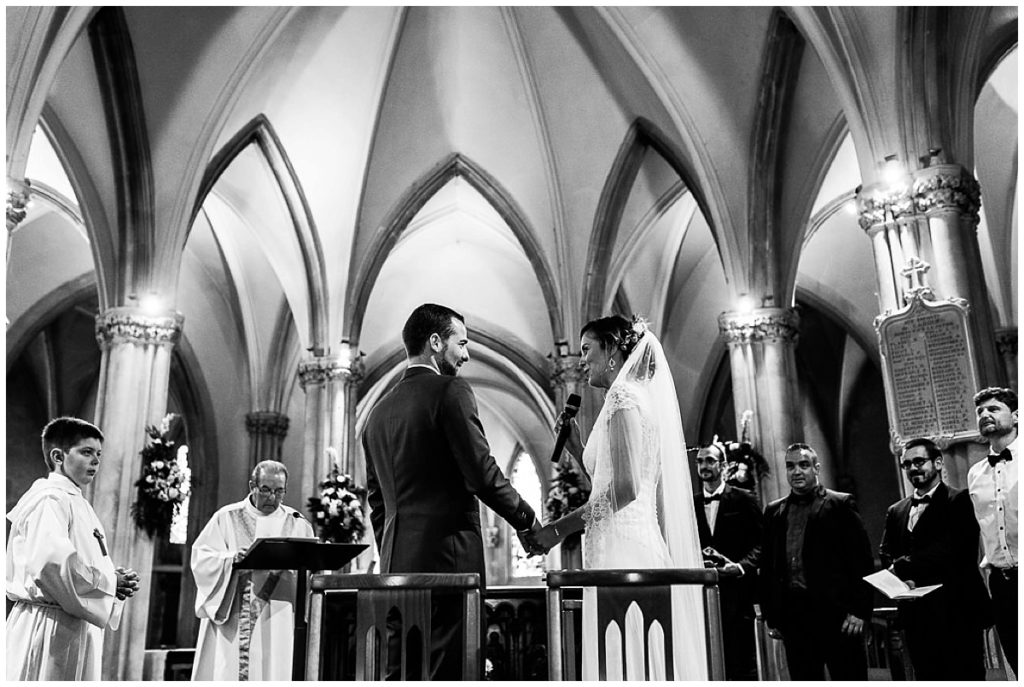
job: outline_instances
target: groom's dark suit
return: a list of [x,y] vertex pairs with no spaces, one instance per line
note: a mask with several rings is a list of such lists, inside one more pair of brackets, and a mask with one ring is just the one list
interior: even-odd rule
[[755,498],[750,492],[726,484],[721,494],[713,533],[707,520],[702,490],[694,499],[701,548],[711,547],[743,568],[743,576],[736,578],[722,577],[719,585],[720,595],[726,676],[730,680],[757,680],[754,632],[754,611],[753,607],[761,546],[763,516]]
[[968,492],[939,483],[911,532],[907,528],[912,505],[910,496],[889,507],[879,553],[884,566],[892,565],[894,574],[919,586],[944,585],[920,599],[899,602],[899,612],[916,678],[920,680],[985,680],[983,629],[992,623],[990,601],[978,568],[979,531]]
[[[531,527],[536,515],[501,472],[491,454],[478,415],[475,398],[468,382],[457,377],[441,375],[426,367],[410,367],[396,386],[372,409],[362,439],[366,463],[370,517],[380,555],[382,573],[420,572],[427,573],[479,573],[483,581],[485,568],[478,498],[519,531]],[[433,648],[432,679],[460,679],[457,648],[459,615],[435,609],[432,639]]]

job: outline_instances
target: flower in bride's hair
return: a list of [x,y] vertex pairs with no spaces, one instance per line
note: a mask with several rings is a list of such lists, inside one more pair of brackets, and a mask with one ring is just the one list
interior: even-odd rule
[[649,329],[649,323],[647,319],[637,313],[632,316],[632,331],[636,334],[638,339],[644,335]]

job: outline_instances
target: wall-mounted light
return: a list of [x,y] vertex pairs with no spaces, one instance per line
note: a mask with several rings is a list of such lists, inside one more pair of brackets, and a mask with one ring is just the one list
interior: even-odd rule
[[163,299],[153,291],[143,295],[139,300],[139,307],[143,314],[151,316],[156,316],[162,314],[165,309]]
[[350,340],[347,338],[342,338],[340,344],[338,355],[339,361],[344,367],[348,367],[351,363],[352,359],[352,348]]
[[556,353],[560,357],[567,357],[570,353],[570,349],[568,341],[564,339],[562,339],[555,342]]
[[756,306],[754,298],[746,294],[741,294],[737,301],[736,310],[741,313],[752,313]]
[[898,186],[905,176],[906,172],[895,153],[884,157],[882,175],[883,181],[890,187]]

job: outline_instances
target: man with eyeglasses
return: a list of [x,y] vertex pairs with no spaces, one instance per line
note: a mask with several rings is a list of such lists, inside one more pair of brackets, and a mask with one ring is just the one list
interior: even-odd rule
[[797,443],[787,447],[785,458],[786,477],[792,491],[788,496],[770,503],[765,511],[761,566],[759,578],[763,615],[773,637],[782,636],[790,675],[792,680],[824,680],[826,665],[831,680],[867,680],[867,667],[864,640],[864,627],[872,612],[872,588],[862,578],[874,571],[874,562],[867,533],[857,511],[852,495],[827,489],[819,483],[820,465],[816,451],[807,444]]
[[285,681],[291,680],[296,574],[294,570],[263,571],[234,569],[234,565],[242,559],[257,539],[274,537],[309,538],[314,536],[310,523],[296,510],[282,503],[287,491],[288,471],[284,464],[270,460],[257,463],[250,476],[247,498],[219,509],[196,539],[192,549],[191,566],[197,587],[196,614],[201,620],[192,676],[193,680],[244,681],[250,680]]
[[882,564],[911,587],[937,585],[941,587],[921,598],[897,602],[900,618],[916,680],[985,680],[983,629],[992,623],[989,599],[977,566],[979,532],[967,491],[950,487],[942,482],[943,455],[936,444],[925,438],[915,438],[905,444],[901,459],[901,466],[914,490],[912,495],[888,507],[879,553]]
[[716,441],[699,449],[696,456],[697,472],[703,486],[700,494],[695,497],[695,510],[700,541],[707,567],[715,567],[723,574],[719,584],[726,680],[757,680],[753,605],[761,546],[762,514],[753,493],[728,484],[722,479],[728,451]]

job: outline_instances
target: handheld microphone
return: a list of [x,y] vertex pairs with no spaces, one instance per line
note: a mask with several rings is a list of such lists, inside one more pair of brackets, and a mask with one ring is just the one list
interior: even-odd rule
[[552,462],[558,462],[571,431],[571,419],[579,412],[581,401],[581,395],[573,393],[568,398],[562,412],[563,424],[557,436],[551,459]]

